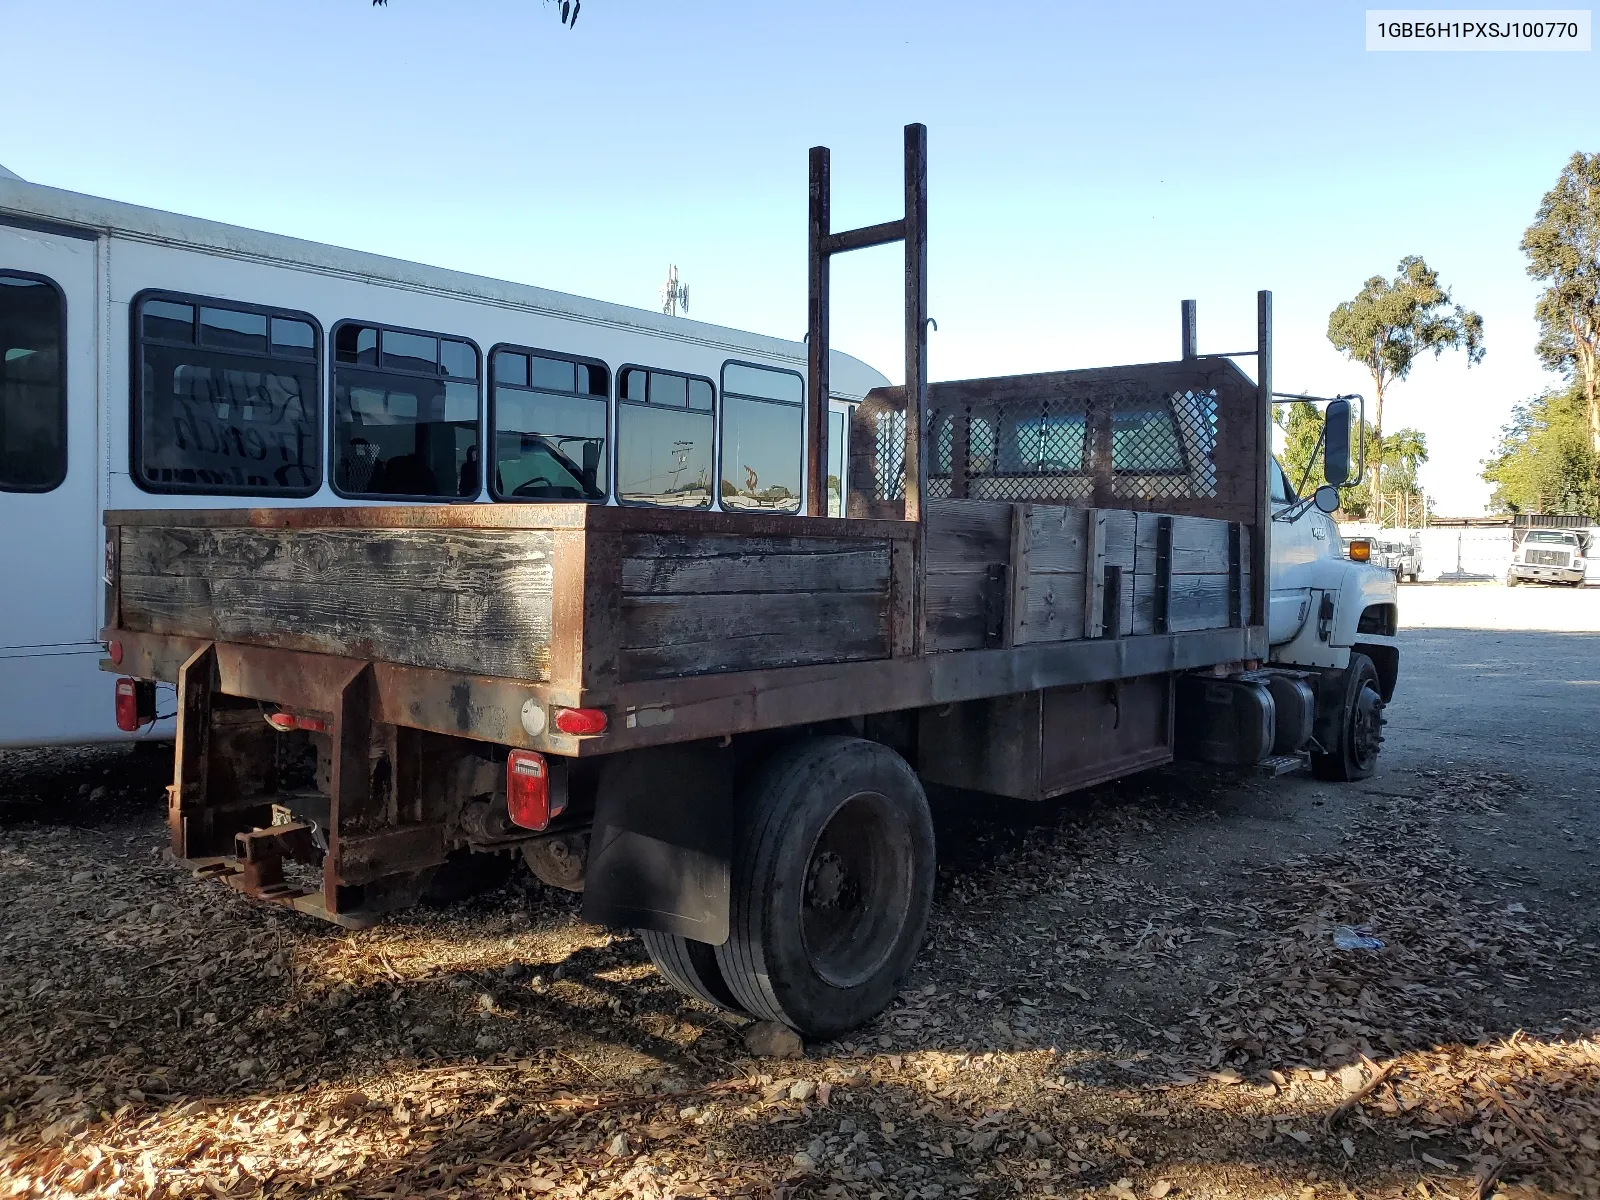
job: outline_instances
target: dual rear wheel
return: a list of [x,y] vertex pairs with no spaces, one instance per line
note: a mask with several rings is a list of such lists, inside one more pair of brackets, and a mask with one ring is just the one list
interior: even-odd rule
[[779,751],[755,773],[739,800],[732,863],[729,940],[717,947],[651,931],[641,936],[658,970],[680,990],[718,1007],[781,1023],[810,1037],[834,1037],[871,1019],[891,1001],[921,946],[931,906],[935,865],[933,828],[925,794],[914,772],[901,757],[882,745],[856,738],[832,736],[804,740]]

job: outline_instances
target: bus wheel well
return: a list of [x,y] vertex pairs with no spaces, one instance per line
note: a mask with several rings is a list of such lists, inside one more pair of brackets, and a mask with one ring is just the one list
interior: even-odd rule
[[1392,645],[1357,643],[1351,647],[1352,651],[1364,654],[1374,663],[1378,676],[1381,696],[1386,703],[1391,700],[1397,683],[1399,664],[1399,648]]

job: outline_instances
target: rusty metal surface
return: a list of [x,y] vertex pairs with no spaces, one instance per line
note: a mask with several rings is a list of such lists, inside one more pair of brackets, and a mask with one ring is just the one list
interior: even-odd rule
[[[545,709],[583,706],[584,697],[573,685],[546,685],[382,663],[372,664],[376,681],[376,718],[391,724],[561,755],[579,754],[584,741],[561,733],[548,723],[540,736],[529,735],[522,723],[523,706],[531,699]],[[331,714],[341,682],[362,660],[266,647],[216,643],[214,649],[219,690],[223,693],[321,714]],[[119,640],[124,646],[123,663],[107,669],[130,677],[177,682],[185,661],[213,644],[196,638],[105,629],[101,638]]]
[[235,856],[239,869],[239,889],[249,894],[263,898],[287,889],[283,867],[284,860],[308,863],[315,862],[317,853],[312,826],[302,822],[291,822],[239,833],[235,839]]
[[320,893],[302,891],[292,888],[256,896],[246,890],[237,860],[230,856],[204,856],[196,858],[174,857],[178,865],[190,870],[198,878],[215,880],[254,898],[276,903],[316,918],[329,921],[346,929],[355,930],[370,928],[381,919],[382,913],[370,912],[336,913],[325,909]]
[[763,513],[690,511],[682,509],[541,502],[522,504],[457,504],[308,508],[107,510],[104,520],[106,526],[168,526],[178,528],[233,527],[300,529],[328,528],[589,530],[599,532],[749,535],[753,536],[912,537],[916,531],[907,523],[896,520],[867,522],[820,516],[798,525],[792,516]]
[[329,858],[338,860],[325,867],[325,871],[331,869],[339,884],[360,885],[394,874],[439,865],[445,861],[446,851],[443,828],[437,824],[392,828],[364,835],[343,834],[335,847],[330,848]]
[[[394,724],[574,757],[591,757],[628,749],[1075,684],[1202,667],[1216,662],[1265,658],[1265,629],[1252,627],[1090,640],[937,655],[648,681],[578,695],[578,706],[602,706],[611,718],[606,735],[574,738],[548,729],[538,738],[528,736],[520,724],[521,703],[529,696],[549,696],[546,688],[375,664],[378,719]],[[272,683],[274,657],[317,658],[261,648],[218,646],[218,662],[251,661],[256,674],[230,668],[224,691],[310,708],[318,707]],[[165,648],[154,635],[139,635],[140,661],[167,664],[181,661],[184,638]],[[356,661],[340,659],[292,668],[311,686]],[[176,674],[159,671],[150,677],[172,680]]]

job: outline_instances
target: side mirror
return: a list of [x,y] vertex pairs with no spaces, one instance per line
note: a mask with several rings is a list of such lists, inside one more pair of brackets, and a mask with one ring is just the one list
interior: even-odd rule
[[1337,398],[1329,403],[1325,413],[1323,474],[1328,484],[1337,487],[1348,482],[1350,477],[1351,453],[1350,402]]
[[1323,513],[1330,515],[1337,511],[1341,503],[1341,498],[1338,488],[1329,484],[1325,484],[1318,487],[1315,491],[1313,501],[1316,508]]

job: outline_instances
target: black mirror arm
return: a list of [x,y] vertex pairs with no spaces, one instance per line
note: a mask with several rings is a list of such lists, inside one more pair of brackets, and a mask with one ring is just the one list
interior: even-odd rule
[[1272,520],[1278,522],[1291,523],[1314,505],[1314,497],[1298,499],[1273,514]]
[[1324,422],[1316,443],[1309,458],[1301,479],[1296,488],[1296,496],[1304,497],[1305,488],[1320,453],[1322,452],[1326,437],[1326,422]]

